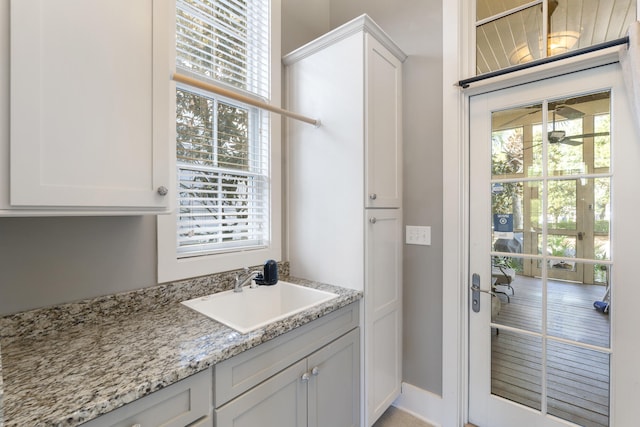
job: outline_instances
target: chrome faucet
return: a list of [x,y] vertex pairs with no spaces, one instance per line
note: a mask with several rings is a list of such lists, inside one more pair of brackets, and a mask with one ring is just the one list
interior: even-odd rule
[[[242,292],[244,286],[260,275],[262,275],[262,272],[257,270],[251,271],[246,266],[243,273],[247,275],[243,279],[241,273],[236,273],[235,277],[235,281],[234,292]],[[252,282],[249,288],[254,288],[258,285],[254,283],[256,282]]]

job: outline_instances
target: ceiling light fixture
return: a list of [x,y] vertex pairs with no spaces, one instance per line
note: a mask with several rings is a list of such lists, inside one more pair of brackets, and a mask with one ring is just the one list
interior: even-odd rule
[[[547,57],[553,56],[564,53],[573,49],[578,42],[580,36],[580,32],[567,30],[565,31],[560,31],[549,34],[547,41]],[[509,56],[509,62],[514,65],[530,62],[541,57],[540,54],[543,50],[542,41],[541,38],[538,42],[538,47],[536,50],[536,57],[532,52],[527,41],[519,45],[513,50]]]

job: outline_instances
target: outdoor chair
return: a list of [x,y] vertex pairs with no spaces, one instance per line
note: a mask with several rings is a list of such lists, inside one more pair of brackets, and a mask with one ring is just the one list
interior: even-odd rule
[[492,289],[494,293],[505,295],[507,302],[510,302],[510,297],[507,291],[510,291],[512,296],[515,295],[515,291],[511,284],[515,280],[516,274],[515,269],[509,266],[506,258],[502,257],[493,257],[492,262]]

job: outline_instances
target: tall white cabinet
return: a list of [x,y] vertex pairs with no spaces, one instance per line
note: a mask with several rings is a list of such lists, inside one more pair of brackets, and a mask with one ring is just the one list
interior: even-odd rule
[[368,16],[363,15],[285,56],[288,107],[292,110],[321,120],[321,125],[317,127],[289,120],[287,144],[288,255],[292,275],[339,285],[364,291],[363,342],[364,419],[367,426],[372,425],[400,393],[402,356],[402,124],[401,116],[402,64],[406,56]]

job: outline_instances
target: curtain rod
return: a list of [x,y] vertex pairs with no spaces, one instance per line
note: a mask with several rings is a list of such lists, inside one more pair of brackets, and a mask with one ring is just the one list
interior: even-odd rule
[[487,79],[534,67],[540,65],[549,63],[595,51],[600,50],[619,45],[628,44],[629,40],[629,37],[624,37],[618,39],[590,46],[550,57],[540,59],[491,72],[486,73],[458,81],[457,85],[464,89],[469,87],[470,84]]
[[290,118],[308,123],[318,127],[320,126],[320,120],[314,119],[292,112],[283,109],[254,99],[237,93],[222,87],[207,83],[178,73],[174,73],[171,78],[175,81],[210,92],[233,99],[237,101],[279,114]]

